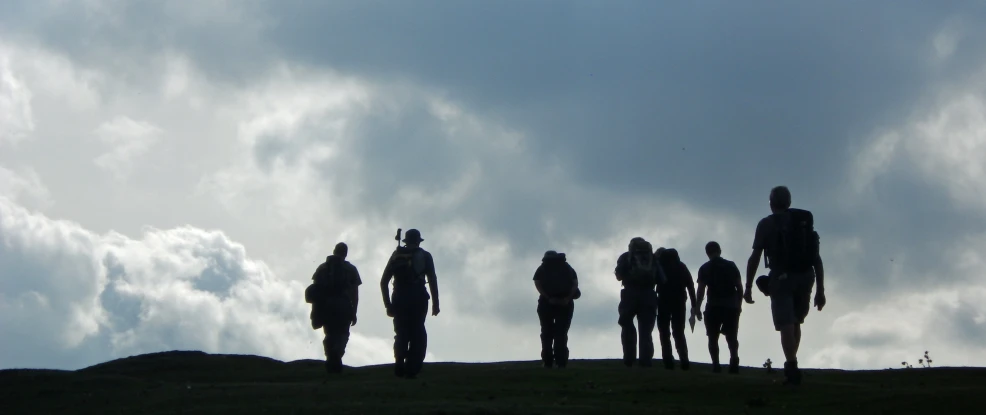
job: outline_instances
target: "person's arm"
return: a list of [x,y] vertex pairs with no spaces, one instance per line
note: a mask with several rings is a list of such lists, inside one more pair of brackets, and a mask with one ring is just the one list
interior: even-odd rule
[[732,262],[731,271],[733,274],[732,278],[737,295],[741,301],[743,299],[745,291],[743,285],[742,276],[738,267]]
[[616,267],[614,271],[617,280],[622,282],[627,275],[627,269],[629,266],[626,252],[618,258]]
[[578,281],[577,272],[569,264],[568,269],[570,270],[570,274],[572,282],[572,287],[568,295],[566,296],[565,301],[566,304],[574,299],[575,296],[578,289]]
[[350,294],[351,298],[350,299],[353,309],[352,323],[353,327],[356,324],[359,299],[359,293],[358,291],[359,287],[362,283],[358,270],[355,266],[350,266],[353,273],[353,285]]
[[437,316],[440,310],[439,303],[439,295],[437,275],[433,258],[431,254],[427,252],[427,267],[426,274],[428,278],[428,283],[433,303],[432,304],[432,315]]
[[695,310],[700,310],[705,296],[706,286],[705,282],[707,278],[706,273],[707,275],[708,269],[706,265],[699,268],[697,280],[697,301],[693,302]]
[[814,304],[820,312],[826,303],[826,299],[824,291],[824,268],[820,256],[816,258],[814,266],[816,277],[817,290],[815,295]]
[[683,263],[681,263],[681,266],[684,271],[685,277],[685,284],[688,295],[694,309],[697,306],[696,297],[694,282],[693,278],[687,266]]
[[748,260],[746,274],[746,282],[744,292],[744,297],[747,303],[754,303],[752,296],[752,288],[754,280],[754,277],[759,267],[763,249],[754,249],[749,259]]
[[543,266],[539,266],[535,271],[533,280],[537,291],[539,295],[544,296],[546,299],[548,296],[544,291],[542,284]]
[[385,308],[388,316],[393,317],[391,309],[392,304],[389,289],[390,282],[393,276],[391,267],[393,255],[388,262],[383,272],[380,283],[380,287]]
[[752,289],[756,272],[759,268],[760,262],[765,246],[765,236],[764,219],[758,223],[755,233],[752,253],[747,262],[746,275],[746,281],[744,293],[745,302],[752,304],[754,303],[752,296]]

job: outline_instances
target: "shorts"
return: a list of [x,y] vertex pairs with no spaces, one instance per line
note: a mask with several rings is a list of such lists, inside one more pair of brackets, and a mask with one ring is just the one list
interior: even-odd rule
[[738,329],[741,311],[741,308],[723,307],[707,307],[704,313],[703,313],[707,336],[717,336],[721,334],[728,336],[736,336],[738,333]]
[[781,327],[794,324],[803,324],[811,306],[811,295],[815,280],[814,268],[807,271],[794,273],[771,273],[769,284],[772,320],[776,331],[780,331]]

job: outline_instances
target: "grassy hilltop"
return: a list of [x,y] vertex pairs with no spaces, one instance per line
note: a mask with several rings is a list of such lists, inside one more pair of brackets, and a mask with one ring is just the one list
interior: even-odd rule
[[364,414],[734,414],[830,414],[979,413],[986,405],[986,368],[924,368],[871,371],[805,370],[804,384],[797,389],[781,386],[781,373],[767,374],[765,368],[743,368],[740,375],[712,374],[709,365],[694,364],[690,372],[666,371],[660,364],[650,369],[627,369],[615,360],[573,360],[567,369],[542,369],[536,361],[480,364],[427,363],[417,380],[396,379],[389,365],[353,368],[332,376],[324,373],[321,360],[285,362],[255,356],[206,354],[199,352],[164,352],[119,359],[76,371],[16,369],[0,371],[0,414],[26,414]]

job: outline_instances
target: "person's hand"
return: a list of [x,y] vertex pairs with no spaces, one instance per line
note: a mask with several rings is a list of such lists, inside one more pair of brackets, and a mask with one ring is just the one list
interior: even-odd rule
[[392,311],[392,306],[386,306],[386,312],[387,316],[393,318],[394,316],[393,309]]
[[702,321],[703,319],[702,313],[701,312],[697,307],[693,307],[692,310],[692,314],[696,317],[698,321]]
[[355,326],[357,322],[357,318],[355,314],[352,319],[351,326]]
[[820,311],[822,310],[826,303],[826,298],[823,290],[819,290],[816,294],[814,300],[814,306]]
[[437,316],[438,315],[440,311],[439,305],[437,302],[432,304],[432,314],[433,316]]
[[752,294],[752,287],[748,286],[745,290],[744,295],[744,299],[747,303],[752,304],[756,303],[753,299]]

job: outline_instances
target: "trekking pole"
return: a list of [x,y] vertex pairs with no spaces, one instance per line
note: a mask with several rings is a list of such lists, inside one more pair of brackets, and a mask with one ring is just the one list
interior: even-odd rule
[[397,247],[400,248],[400,246],[402,230],[401,228],[398,228],[397,233],[395,237],[395,239],[397,242]]

